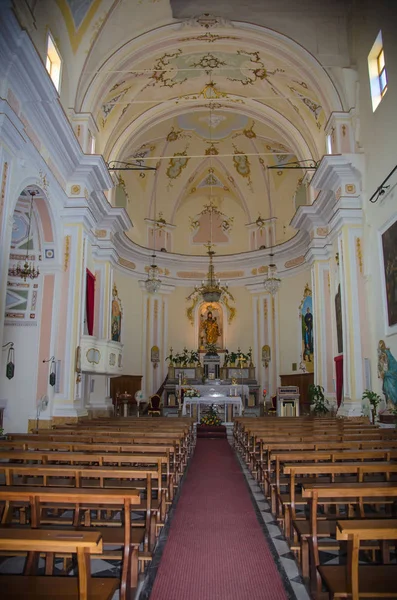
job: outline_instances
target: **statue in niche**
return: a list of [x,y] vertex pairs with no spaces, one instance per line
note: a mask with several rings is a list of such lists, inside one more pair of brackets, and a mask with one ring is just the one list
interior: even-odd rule
[[384,340],[380,340],[378,346],[378,375],[382,380],[382,390],[387,402],[387,408],[392,410],[397,407],[397,362],[396,360],[390,351],[390,349],[386,347]]
[[118,292],[116,287],[114,284],[113,289],[112,311],[111,318],[111,340],[116,342],[120,342],[121,338],[121,326],[122,308],[120,299],[118,297]]
[[222,337],[222,332],[221,311],[214,305],[208,304],[200,314],[199,333],[200,341],[199,346],[201,350],[208,347],[220,349],[222,346],[222,340],[218,339]]
[[343,353],[343,341],[342,320],[341,297],[341,289],[339,283],[337,293],[335,296],[335,311],[336,321],[337,341],[338,353],[341,354]]
[[302,337],[302,362],[305,366],[305,371],[310,372],[314,372],[314,361],[313,356],[314,352],[313,331],[313,312],[312,293],[307,283],[304,290],[304,296],[300,306],[300,310],[299,315],[301,319]]

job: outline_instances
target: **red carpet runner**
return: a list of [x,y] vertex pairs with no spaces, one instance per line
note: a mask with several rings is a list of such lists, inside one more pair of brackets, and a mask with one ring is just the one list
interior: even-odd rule
[[226,440],[199,439],[184,483],[154,584],[150,600],[286,600],[287,596],[279,574],[254,510],[248,488],[232,449]]

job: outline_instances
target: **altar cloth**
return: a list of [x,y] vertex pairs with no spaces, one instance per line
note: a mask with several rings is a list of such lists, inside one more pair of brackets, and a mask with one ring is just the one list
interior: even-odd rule
[[[232,410],[236,408],[238,411],[238,416],[241,416],[243,411],[243,405],[241,397],[227,396],[202,396],[198,397],[193,397],[185,398],[183,403],[182,414],[184,416],[188,415],[193,416],[192,408],[196,405],[197,407],[197,423],[200,423],[201,417],[201,406],[209,406],[213,404],[224,406],[225,412],[225,418],[227,418],[227,407],[231,405],[232,406]],[[228,423],[228,421],[224,421],[223,423]]]

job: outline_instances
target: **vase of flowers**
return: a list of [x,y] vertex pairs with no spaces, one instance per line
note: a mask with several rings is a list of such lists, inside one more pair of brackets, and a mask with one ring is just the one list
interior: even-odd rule
[[184,391],[184,396],[185,398],[189,398],[200,397],[200,392],[195,388],[186,388]]
[[210,407],[201,419],[200,423],[207,426],[216,427],[221,426],[221,420],[218,415],[217,408],[217,406],[213,404]]

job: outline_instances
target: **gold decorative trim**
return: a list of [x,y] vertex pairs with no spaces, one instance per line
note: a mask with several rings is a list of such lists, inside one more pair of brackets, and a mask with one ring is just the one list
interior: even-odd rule
[[0,216],[1,216],[3,209],[5,196],[5,192],[7,177],[8,167],[8,163],[4,161],[1,189],[0,211]]
[[340,187],[336,190],[335,195],[337,200],[339,200],[341,197],[341,187]]
[[356,250],[357,258],[360,270],[360,273],[362,276],[363,272],[363,268],[362,253],[361,242],[361,238],[357,237],[356,240]]
[[347,184],[346,183],[345,188],[346,193],[353,194],[356,192],[356,186],[353,184]]
[[71,194],[74,195],[79,195],[81,191],[81,186],[76,184],[75,184],[71,186]]
[[107,236],[107,230],[103,229],[99,230],[95,230],[95,234],[97,238],[106,238]]
[[[93,348],[89,348],[86,353],[86,357],[87,361],[91,364],[99,364],[101,358],[101,354],[99,350],[97,348],[91,347]],[[95,357],[96,358],[92,358],[92,361],[89,357],[90,352],[94,353]],[[98,358],[98,360],[94,360],[97,358]]]
[[291,268],[299,265],[305,262],[305,257],[306,256],[302,255],[300,256],[299,256],[286,262],[284,266],[286,267],[284,268]]
[[70,235],[66,235],[65,238],[65,244],[64,263],[64,271],[67,271],[69,265],[70,253],[70,243],[71,237]]
[[123,258],[119,258],[118,263],[119,264],[129,269],[134,270],[136,267],[135,263],[133,263],[133,262]]

